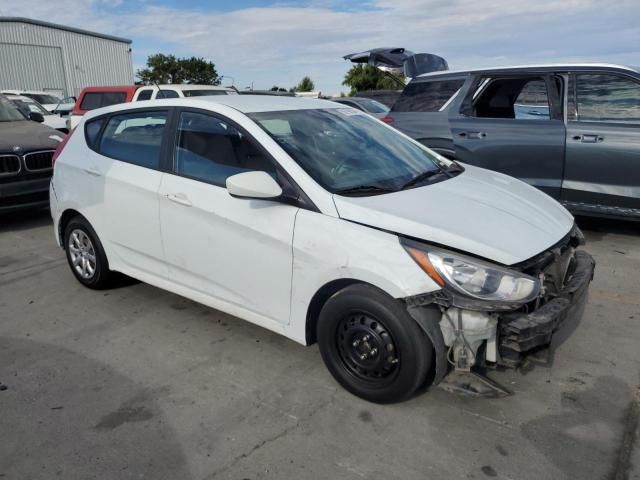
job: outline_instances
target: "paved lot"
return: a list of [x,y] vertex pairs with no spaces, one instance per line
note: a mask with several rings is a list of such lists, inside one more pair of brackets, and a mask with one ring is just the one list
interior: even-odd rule
[[640,405],[640,224],[580,220],[598,264],[585,317],[572,336],[551,355],[541,355],[524,371],[493,372],[492,377],[516,392],[512,397],[496,400],[464,398],[436,389],[403,404],[381,407],[354,398],[338,387],[323,366],[316,346],[304,347],[242,321],[138,282],[105,293],[86,290],[72,278],[61,251],[55,246],[48,216],[44,213],[0,218],[0,381],[8,388],[0,393],[0,478],[5,479],[238,479],[335,478],[402,479],[640,479],[640,452],[633,446]]

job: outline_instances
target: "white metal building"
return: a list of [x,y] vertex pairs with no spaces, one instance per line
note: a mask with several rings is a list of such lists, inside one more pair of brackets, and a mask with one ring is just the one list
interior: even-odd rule
[[72,95],[77,96],[82,88],[89,86],[124,85],[133,84],[134,76],[131,55],[131,40],[92,32],[31,19],[16,17],[0,17],[0,89],[24,89],[53,91],[65,96]]

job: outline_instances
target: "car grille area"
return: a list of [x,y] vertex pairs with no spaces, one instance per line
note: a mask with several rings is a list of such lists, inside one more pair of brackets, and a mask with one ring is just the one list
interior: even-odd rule
[[0,155],[0,176],[5,176],[14,175],[20,172],[21,168],[21,163],[20,158],[16,155]]
[[26,170],[30,172],[40,172],[50,170],[52,169],[52,160],[54,152],[53,150],[49,150],[45,151],[42,151],[27,153],[23,155]]

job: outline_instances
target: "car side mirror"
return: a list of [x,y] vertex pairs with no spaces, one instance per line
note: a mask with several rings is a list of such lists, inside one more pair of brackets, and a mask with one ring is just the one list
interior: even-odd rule
[[276,198],[281,196],[283,192],[280,186],[271,175],[263,171],[250,171],[231,176],[226,179],[226,186],[228,191],[231,196],[239,198],[268,199]]
[[29,115],[29,120],[34,121],[39,123],[43,123],[45,119],[44,118],[43,114],[38,112],[30,112]]

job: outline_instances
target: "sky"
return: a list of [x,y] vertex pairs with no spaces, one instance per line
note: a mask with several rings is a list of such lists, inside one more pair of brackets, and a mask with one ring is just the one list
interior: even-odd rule
[[343,55],[377,47],[404,47],[415,52],[435,53],[446,58],[452,69],[519,64],[579,61],[595,61],[640,65],[640,0],[453,0],[447,1],[425,0],[284,0],[280,1],[250,0],[22,0],[0,0],[0,15],[28,17],[132,39],[134,70],[143,67],[149,54],[160,53],[203,57],[213,62],[225,85],[232,83],[240,89],[252,85],[257,89],[294,86],[306,74],[313,79],[317,89],[330,96],[349,89],[340,84],[350,64],[342,59]]

